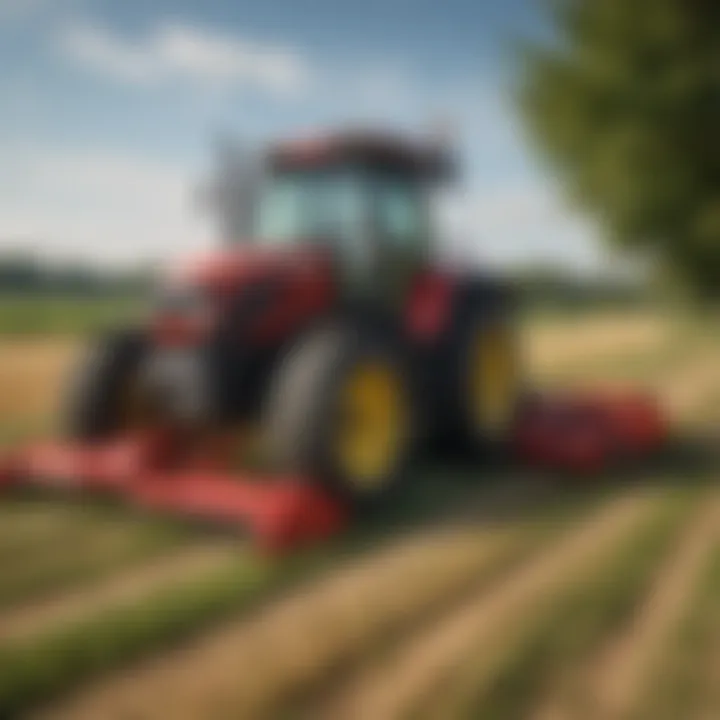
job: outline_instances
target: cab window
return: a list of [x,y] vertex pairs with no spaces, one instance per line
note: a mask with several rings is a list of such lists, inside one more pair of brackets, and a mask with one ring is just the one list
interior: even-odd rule
[[288,244],[308,239],[338,241],[343,247],[356,248],[362,245],[365,215],[365,198],[362,180],[358,175],[347,171],[296,171],[271,177],[265,187],[260,208],[258,233],[261,242],[268,244]]
[[381,241],[399,249],[420,248],[424,246],[428,235],[426,209],[422,191],[418,184],[405,178],[386,177],[378,179],[375,185],[375,200],[374,204],[376,229]]

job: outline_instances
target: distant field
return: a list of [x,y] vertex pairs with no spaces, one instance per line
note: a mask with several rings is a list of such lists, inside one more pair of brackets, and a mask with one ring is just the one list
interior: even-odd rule
[[67,381],[82,344],[77,338],[64,336],[35,337],[0,339],[0,406],[0,441],[23,435],[51,425],[57,416],[64,386]]
[[[492,718],[498,720],[665,720],[720,717],[718,608],[720,604],[720,459],[710,454],[627,471],[623,476],[575,484],[525,472],[443,467],[419,467],[403,501],[326,547],[300,557],[275,560],[259,557],[238,537],[140,515],[113,505],[22,496],[0,501],[0,716],[75,720],[118,719],[275,718],[369,720]],[[629,383],[654,389],[686,431],[712,437],[720,416],[720,338],[713,324],[672,315],[635,312],[533,317],[523,330],[528,376],[537,384]],[[48,335],[22,333],[0,336],[0,428],[6,436],[42,432],[51,427],[55,400],[85,332],[77,320]]]
[[0,295],[0,336],[76,335],[90,333],[122,320],[132,317],[140,312],[142,305],[137,299],[126,297],[67,298],[69,297]]

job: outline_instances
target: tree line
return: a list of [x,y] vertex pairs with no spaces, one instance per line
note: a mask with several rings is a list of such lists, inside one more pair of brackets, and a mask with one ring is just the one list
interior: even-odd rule
[[[151,268],[111,271],[80,263],[50,264],[29,253],[0,253],[0,296],[63,297],[89,300],[98,297],[134,297],[146,294],[151,290],[155,274]],[[525,267],[508,272],[509,277],[514,283],[521,302],[526,308],[547,307],[562,309],[580,309],[601,306],[625,306],[641,304],[649,300],[652,295],[645,284],[607,277],[588,278],[578,276],[561,268],[549,267]]]
[[0,293],[19,295],[43,295],[85,297],[134,294],[149,288],[153,274],[151,268],[139,268],[128,270],[112,270],[100,269],[80,262],[50,263],[29,252],[0,252]]

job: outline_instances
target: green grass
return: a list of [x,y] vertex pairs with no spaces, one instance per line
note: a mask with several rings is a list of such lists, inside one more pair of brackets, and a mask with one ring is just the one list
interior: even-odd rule
[[665,556],[697,501],[697,493],[672,494],[652,520],[637,531],[620,550],[607,560],[576,579],[572,587],[562,591],[553,599],[551,607],[540,613],[539,621],[529,628],[521,643],[509,653],[487,681],[481,683],[472,667],[481,667],[487,648],[479,648],[478,662],[471,662],[439,691],[440,702],[422,717],[482,718],[489,720],[519,720],[526,717],[552,679],[584,658],[597,644],[631,618],[634,610],[645,595],[659,562]]
[[119,546],[137,541],[161,542],[180,539],[181,533],[175,525],[137,517],[129,513],[110,512],[104,508],[81,501],[75,504],[34,501],[4,498],[0,506],[0,564],[4,571],[4,576],[0,576],[0,584],[13,568],[55,558],[76,558],[92,549],[97,541],[102,541],[109,536],[118,538]]
[[[213,572],[161,590],[135,604],[116,608],[52,630],[32,639],[0,648],[0,717],[14,716],[44,703],[85,681],[151,653],[184,641],[229,617],[235,617],[256,603],[300,580],[311,576],[347,553],[369,551],[372,545],[370,537],[375,532],[357,532],[333,551],[321,550],[274,562],[249,555],[242,555],[225,567]],[[376,531],[386,523],[379,522]]]
[[0,295],[0,336],[69,335],[90,333],[137,316],[143,304],[133,297],[108,297],[76,298],[45,296],[32,296]]
[[160,556],[188,542],[189,534],[174,527],[129,519],[110,521],[100,519],[78,518],[78,522],[60,531],[40,532],[36,539],[14,542],[7,540],[0,549],[0,560],[3,569],[0,575],[0,610],[75,587],[89,584],[131,566]]
[[[164,650],[230,618],[235,618],[264,599],[301,582],[309,582],[319,574],[343,562],[345,558],[374,553],[383,542],[397,537],[399,531],[431,522],[444,504],[451,505],[462,497],[468,499],[468,486],[461,482],[447,483],[441,500],[438,495],[438,477],[431,481],[425,477],[399,506],[357,527],[343,539],[333,545],[283,560],[265,561],[252,555],[243,555],[223,569],[159,591],[131,606],[116,608],[9,647],[0,648],[0,718],[25,712],[101,674],[153,653]],[[546,518],[549,528],[555,525],[553,517],[596,500],[571,493],[527,514]]]
[[397,644],[451,612],[453,608],[497,582],[544,550],[552,539],[584,519],[608,498],[605,492],[577,494],[572,492],[555,496],[550,500],[526,511],[525,518],[511,520],[513,524],[523,528],[523,533],[507,548],[477,575],[461,578],[459,582],[429,603],[407,609],[402,619],[391,627],[384,628],[378,637],[364,637],[357,647],[347,649],[347,653],[323,673],[315,683],[288,690],[287,695],[275,697],[277,717],[314,717],[314,707],[323,702],[325,696],[354,673],[382,662]]
[[692,599],[666,653],[659,660],[659,664],[650,680],[648,691],[633,716],[633,720],[673,720],[684,717],[709,717],[707,711],[711,706],[717,715],[720,710],[720,692],[717,686],[718,662],[720,658],[720,548],[716,547],[712,557],[696,588]]
[[13,716],[38,705],[59,693],[72,687],[84,678],[101,673],[144,654],[152,647],[166,644],[200,630],[231,611],[236,612],[280,576],[279,571],[266,564],[238,560],[226,568],[208,576],[195,578],[183,585],[167,588],[138,604],[120,607],[55,630],[33,640],[0,649],[0,717]]

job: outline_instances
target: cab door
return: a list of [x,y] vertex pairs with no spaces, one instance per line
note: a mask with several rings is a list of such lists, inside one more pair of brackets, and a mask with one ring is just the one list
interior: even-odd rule
[[423,181],[411,176],[389,173],[376,176],[371,184],[371,243],[373,250],[373,281],[377,294],[397,307],[407,297],[412,280],[422,268],[426,266],[429,253],[430,226],[427,193]]

